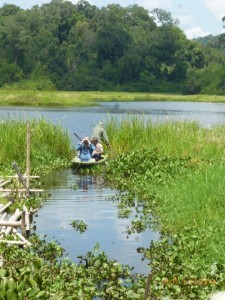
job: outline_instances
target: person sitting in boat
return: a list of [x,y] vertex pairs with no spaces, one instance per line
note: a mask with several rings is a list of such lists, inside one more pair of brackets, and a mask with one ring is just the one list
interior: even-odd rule
[[99,141],[100,140],[96,137],[92,137],[91,142],[95,147],[95,149],[92,154],[92,158],[96,159],[95,160],[95,161],[99,161],[102,158],[101,155],[103,152],[104,151],[103,146]]
[[108,136],[104,127],[104,123],[101,121],[99,122],[97,123],[99,124],[96,124],[92,131],[92,135],[91,139],[92,141],[93,137],[97,137],[100,143],[101,140],[102,141],[107,145],[110,150],[111,146],[109,142]]
[[88,137],[84,137],[82,141],[78,145],[76,149],[77,150],[79,151],[79,157],[81,161],[89,161],[93,159],[92,156],[93,151],[95,150],[95,146],[91,143],[89,138]]

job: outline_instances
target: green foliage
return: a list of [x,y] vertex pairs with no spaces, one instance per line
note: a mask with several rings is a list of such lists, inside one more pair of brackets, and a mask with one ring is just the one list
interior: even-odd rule
[[44,240],[41,241],[37,236],[32,235],[30,239],[33,247],[21,249],[16,247],[7,247],[1,244],[0,249],[5,261],[4,267],[0,268],[0,294],[2,299],[53,299],[61,300],[68,299],[91,299],[95,298],[102,299],[143,299],[145,280],[143,276],[138,275],[133,275],[129,267],[121,265],[117,262],[109,259],[104,252],[100,252],[97,244],[92,252],[88,252],[86,255],[80,256],[80,264],[77,265],[70,263],[68,259],[62,258],[63,250],[57,243],[53,242],[48,243]]
[[[151,296],[161,299],[164,297],[168,297],[174,299],[208,299],[209,294],[214,290],[223,290],[225,285],[224,276],[224,264],[221,264],[215,261],[210,264],[207,260],[208,253],[205,251],[205,245],[211,237],[211,233],[207,229],[194,227],[184,227],[182,233],[174,234],[170,235],[170,238],[164,238],[158,242],[152,242],[150,248],[145,250],[145,257],[148,257],[151,261],[151,266],[153,274],[151,288]],[[199,259],[199,255],[204,253],[205,257],[204,260]]]
[[203,37],[199,37],[195,39],[193,39],[204,45],[206,45],[210,43],[210,42],[214,40],[215,36],[214,36],[211,34],[208,35]]
[[[202,85],[203,87],[201,91],[203,94],[214,93],[212,94],[224,95],[225,91],[225,76],[224,65],[218,65],[214,64],[207,67],[202,75]],[[214,78],[214,80],[211,79]]]
[[[151,297],[155,299],[207,299],[212,291],[224,289],[224,225],[224,178],[224,126],[208,129],[202,128],[196,123],[183,122],[163,124],[155,126],[134,118],[123,120],[120,124],[108,123],[108,130],[114,151],[111,159],[105,167],[104,175],[109,185],[114,188],[118,188],[120,192],[113,200],[118,202],[119,216],[124,217],[129,217],[129,211],[134,211],[135,215],[126,231],[128,236],[133,233],[142,231],[150,227],[161,232],[161,239],[145,249],[139,249],[150,262],[150,267],[152,271],[151,292]],[[150,148],[149,144],[157,144],[157,148]],[[113,132],[111,124],[115,125]]]
[[[217,64],[213,63],[206,67],[202,70],[198,70],[194,69],[189,70],[187,82],[185,89],[185,93],[188,94],[195,94],[200,93],[205,94],[209,94],[224,95],[225,87],[225,79],[224,64]],[[211,79],[214,78],[213,80]]]
[[[224,137],[224,127],[210,128],[203,128],[196,122],[171,122],[158,124],[154,126],[151,121],[146,121],[144,117],[125,116],[119,123],[112,117],[107,125],[107,128],[113,148],[112,156],[135,149],[139,150],[152,149],[158,149],[159,155],[167,155],[172,156],[175,158],[184,158],[191,157],[191,161],[190,164],[202,164],[203,160],[220,159],[223,157]],[[145,161],[149,157],[143,157],[143,165]]]
[[[31,158],[31,172],[34,173],[38,170],[45,172],[49,170],[67,166],[73,154],[70,145],[70,140],[68,134],[64,132],[61,126],[52,124],[43,119],[35,120],[36,119],[27,121],[29,123],[31,134],[30,146]],[[26,138],[27,126],[26,121],[7,119],[0,122],[0,137],[1,147],[0,151],[1,171],[8,170],[10,173],[12,169],[11,164],[15,161],[18,165],[22,173],[26,165]]]
[[[173,18],[171,13],[157,8],[150,13],[142,7],[135,5],[124,7],[117,4],[111,4],[106,7],[98,8],[83,0],[75,4],[68,1],[54,1],[40,6],[35,6],[28,10],[23,10],[16,6],[5,4],[0,8],[0,48],[1,52],[0,65],[0,86],[8,89],[53,90],[73,90],[82,91],[101,90],[155,92],[181,92],[183,85],[187,85],[186,93],[199,93],[202,89],[191,88],[192,80],[186,81],[189,68],[201,69],[209,65],[218,63],[218,53],[224,57],[224,39],[222,34],[214,43],[209,43],[207,47],[195,42],[188,40],[178,25],[179,21]],[[218,86],[218,94],[224,93],[223,88],[223,79],[211,76],[211,82],[215,81],[214,86]],[[202,88],[208,87],[205,81]]]
[[190,164],[190,158],[181,159],[177,159],[172,157],[166,156],[159,154],[157,150],[153,149],[136,149],[121,155],[108,164],[105,171],[106,173],[106,178],[114,179],[112,184],[116,184],[119,189],[123,191],[127,190],[127,186],[131,186],[134,191],[138,188],[144,191],[149,188],[150,185],[154,186],[159,184],[162,185],[166,184],[176,175],[180,175],[183,170]]
[[81,232],[79,233],[82,233],[86,231],[87,229],[87,224],[86,224],[81,220],[73,220],[70,225],[76,230]]

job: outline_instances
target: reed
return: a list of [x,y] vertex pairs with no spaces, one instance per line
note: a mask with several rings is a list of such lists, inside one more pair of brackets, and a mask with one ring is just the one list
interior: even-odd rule
[[[202,128],[197,122],[178,122],[153,125],[150,121],[146,121],[144,118],[126,117],[119,124],[113,117],[107,125],[107,130],[111,139],[112,149],[112,156],[119,157],[120,152],[126,153],[128,157],[132,158],[133,162],[128,159],[121,161],[118,169],[114,171],[113,175],[120,185],[125,187],[147,201],[154,195],[154,212],[160,219],[160,229],[167,233],[186,233],[185,228],[195,228],[203,235],[198,239],[204,240],[204,246],[199,247],[199,261],[212,263],[216,261],[224,263],[225,252],[224,247],[225,214],[224,210],[225,162],[224,158],[225,140],[225,126],[209,128]],[[137,152],[137,161],[139,161],[140,151],[147,148],[157,152],[158,170],[153,164],[151,169],[144,168],[152,158],[143,156],[143,167],[139,168],[134,162],[133,153]],[[186,166],[181,173],[178,169],[184,165],[177,163],[188,157]],[[161,175],[159,182],[153,177],[158,174],[153,172],[157,172]],[[129,174],[129,182],[125,182],[126,175]],[[168,162],[163,166],[165,156]],[[170,170],[175,174],[170,177]],[[127,167],[126,163],[131,163]],[[187,239],[191,239],[190,235]]]
[[129,116],[123,118],[120,123],[115,118],[111,118],[107,125],[107,131],[110,135],[114,153],[119,153],[134,149],[153,148],[158,148],[161,153],[171,155],[178,157],[183,157],[190,156],[197,161],[213,159],[219,159],[224,155],[225,139],[225,127],[203,128],[196,122],[188,122],[186,121],[165,123],[154,125],[144,117],[137,117]]
[[1,172],[5,171],[7,172],[12,169],[12,162],[16,161],[22,171],[25,171],[26,157],[26,124],[29,123],[31,130],[31,165],[32,171],[46,168],[46,170],[51,166],[52,168],[57,167],[57,163],[59,166],[63,161],[68,160],[72,157],[69,135],[63,131],[61,125],[53,125],[42,118],[38,120],[17,120],[9,118],[0,122],[0,137],[1,145],[0,150]]
[[[177,178],[175,182],[166,188],[161,188],[158,193],[158,195],[167,209],[160,210],[160,217],[162,224],[162,228],[170,232],[182,232],[183,228],[188,228],[197,227],[205,236],[204,252],[202,252],[203,257],[198,258],[204,260],[207,256],[211,263],[215,261],[224,263],[224,257],[225,253],[224,244],[224,235],[225,225],[224,221],[225,217],[224,206],[224,200],[225,194],[224,190],[225,182],[224,176],[225,170],[225,163],[217,163],[215,164],[206,166],[199,172],[190,171],[190,176]],[[200,251],[199,256],[202,255]]]

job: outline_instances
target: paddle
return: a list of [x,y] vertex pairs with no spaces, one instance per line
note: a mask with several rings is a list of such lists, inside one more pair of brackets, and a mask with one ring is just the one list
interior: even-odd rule
[[83,140],[79,137],[81,136],[78,136],[74,131],[74,134],[77,138],[78,139],[81,141]]

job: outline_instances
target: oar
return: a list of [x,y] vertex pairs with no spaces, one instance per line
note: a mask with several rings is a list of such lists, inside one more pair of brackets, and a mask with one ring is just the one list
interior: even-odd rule
[[74,135],[78,138],[77,139],[81,141],[83,140],[79,137],[81,136],[78,136],[74,131]]
[[111,146],[107,143],[105,139],[102,139],[103,143],[109,148],[107,149],[111,149]]

